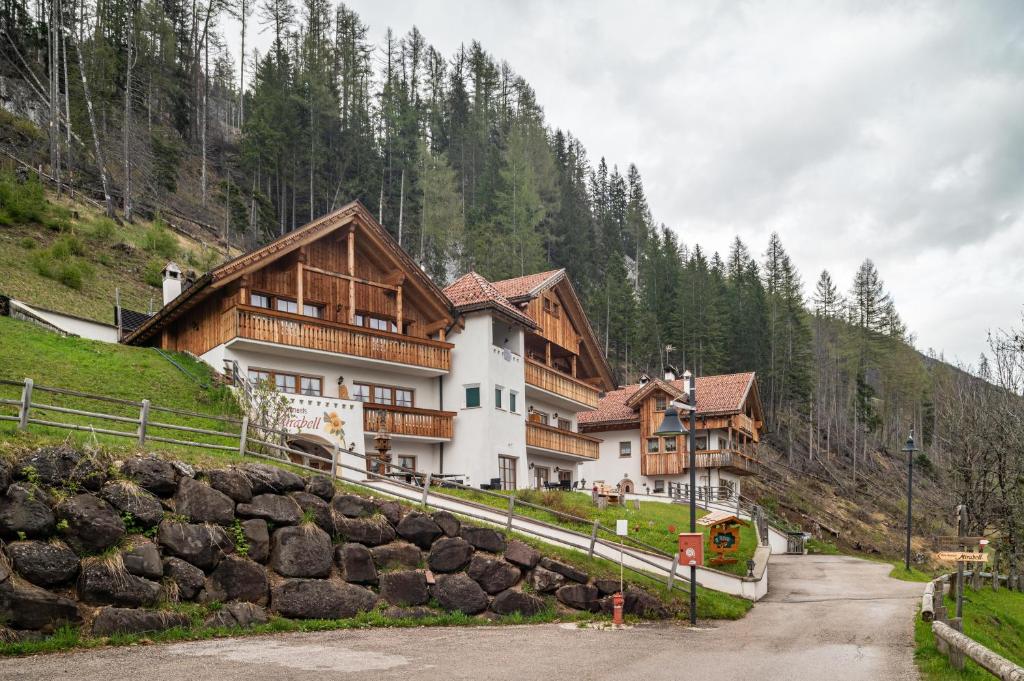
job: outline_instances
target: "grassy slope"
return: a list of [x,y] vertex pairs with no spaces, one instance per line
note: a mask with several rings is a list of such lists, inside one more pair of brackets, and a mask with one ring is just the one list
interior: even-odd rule
[[[965,593],[964,616],[964,633],[990,649],[1020,665],[1024,665],[1024,593],[1010,591],[1003,589],[995,591],[985,587],[977,591],[969,588]],[[969,660],[962,672],[951,668],[946,658],[936,649],[930,625],[917,618],[915,626],[915,638],[917,646],[915,658],[925,681],[944,681],[957,679],[980,680],[993,678],[989,674]],[[951,612],[955,612],[955,601],[947,596],[947,605]]]
[[[591,532],[593,520],[598,520],[605,527],[614,529],[616,519],[628,519],[630,537],[672,554],[678,551],[678,532],[686,532],[689,528],[689,510],[685,505],[654,502],[642,502],[638,511],[631,506],[611,506],[600,510],[593,504],[589,495],[576,493],[556,491],[518,490],[516,498],[574,516],[586,519],[587,523],[579,523],[546,511],[517,505],[517,513],[586,533]],[[758,543],[753,525],[742,527],[740,547],[735,556],[738,560],[735,564],[721,566],[717,569],[741,575],[746,575],[746,560],[752,557]],[[446,492],[486,505],[503,510],[508,508],[504,500],[482,492],[449,488]],[[614,542],[618,540],[614,534],[603,531],[599,535]],[[712,555],[706,543],[705,554],[708,561]],[[699,528],[707,538],[709,528]],[[698,517],[705,515],[704,511],[698,511]]]

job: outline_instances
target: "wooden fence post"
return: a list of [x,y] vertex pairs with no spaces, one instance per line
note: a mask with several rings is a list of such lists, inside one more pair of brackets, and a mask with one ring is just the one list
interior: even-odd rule
[[249,416],[244,416],[241,425],[239,440],[239,454],[244,457],[246,455],[248,434],[249,420]]
[[422,504],[426,509],[428,506],[428,499],[429,491],[432,481],[432,473],[429,471],[424,482],[424,486],[422,496]]
[[670,571],[668,575],[667,582],[666,586],[668,591],[671,591],[673,587],[673,583],[676,576],[676,571],[678,566],[679,560],[679,555],[677,552],[673,557],[672,566]]
[[25,384],[23,389],[21,406],[19,412],[19,421],[18,430],[26,430],[28,426],[30,408],[34,382],[32,378],[25,378]]
[[590,540],[589,546],[588,557],[593,558],[596,541],[600,524],[598,520],[595,520],[593,524]]
[[140,448],[144,446],[145,442],[150,407],[150,403],[148,399],[144,399],[141,406],[138,433],[138,441],[137,443]]
[[510,495],[509,498],[508,511],[507,526],[507,530],[511,531],[512,527],[512,521],[513,517],[516,498],[514,495]]
[[[964,669],[964,652],[957,646],[950,645],[948,648],[948,656],[951,666],[958,670]],[[954,630],[962,633],[962,617],[957,617],[948,620],[947,624]]]
[[331,469],[331,473],[330,473],[332,481],[337,480],[338,463],[340,452],[340,445],[336,442],[332,448]]

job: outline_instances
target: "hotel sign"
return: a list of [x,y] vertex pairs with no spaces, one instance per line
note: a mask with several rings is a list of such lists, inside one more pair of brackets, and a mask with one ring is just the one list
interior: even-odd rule
[[342,449],[364,454],[363,404],[357,401],[314,396],[288,395],[290,410],[282,425],[282,429],[292,433],[310,435],[310,440],[325,446],[337,445]]

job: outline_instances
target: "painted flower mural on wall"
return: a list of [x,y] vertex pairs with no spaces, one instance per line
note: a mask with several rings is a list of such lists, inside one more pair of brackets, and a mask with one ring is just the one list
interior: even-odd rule
[[324,412],[324,430],[328,435],[337,436],[340,440],[344,441],[344,428],[345,423],[340,417],[336,411]]

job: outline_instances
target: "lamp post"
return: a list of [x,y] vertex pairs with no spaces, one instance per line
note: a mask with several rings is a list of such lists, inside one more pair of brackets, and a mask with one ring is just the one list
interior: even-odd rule
[[914,440],[913,429],[911,429],[910,434],[903,449],[907,454],[908,475],[907,488],[907,511],[906,534],[905,557],[905,569],[910,572],[911,554],[912,512],[913,460],[916,449]]
[[[663,422],[654,435],[661,437],[675,437],[689,433],[688,455],[689,471],[689,494],[690,532],[694,534],[697,530],[696,523],[696,499],[695,495],[696,483],[696,406],[695,381],[691,373],[687,370],[683,375],[685,382],[689,384],[689,391],[687,403],[685,407],[689,412],[689,429],[680,421],[677,408],[671,403],[665,411]],[[697,597],[696,565],[690,565],[690,604],[689,611],[691,624],[696,625]]]

